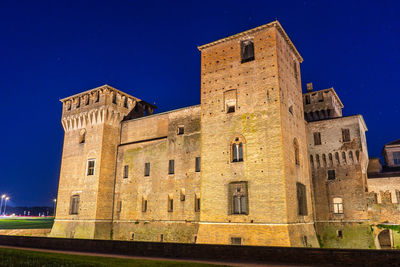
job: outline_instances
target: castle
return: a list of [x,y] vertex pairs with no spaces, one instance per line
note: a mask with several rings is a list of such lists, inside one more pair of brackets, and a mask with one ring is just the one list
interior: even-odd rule
[[[63,99],[62,124],[65,132],[55,222],[50,236],[62,237],[171,242],[246,245],[375,248],[400,245],[400,235],[396,231],[399,221],[399,196],[400,183],[392,176],[384,178],[392,181],[390,186],[378,176],[384,175],[377,159],[373,160],[375,168],[370,168],[378,178],[368,179],[368,154],[365,134],[367,128],[361,115],[342,117],[343,105],[333,88],[316,91],[308,84],[307,93],[302,95],[300,65],[303,59],[278,21],[274,22],[198,47],[201,53],[201,104],[154,115],[155,106],[107,85],[95,88]],[[373,191],[368,187],[373,179]]]

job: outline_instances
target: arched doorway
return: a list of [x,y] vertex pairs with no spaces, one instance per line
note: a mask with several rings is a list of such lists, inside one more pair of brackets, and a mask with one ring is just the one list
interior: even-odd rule
[[379,243],[381,247],[381,249],[389,249],[391,248],[391,244],[390,233],[388,229],[384,229],[386,230],[381,231],[378,236]]

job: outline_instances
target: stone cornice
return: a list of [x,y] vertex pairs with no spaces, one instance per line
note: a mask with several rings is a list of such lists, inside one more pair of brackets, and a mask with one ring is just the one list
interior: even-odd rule
[[282,34],[283,37],[287,42],[294,53],[297,57],[300,63],[303,62],[303,59],[292,42],[287,34],[281,25],[278,20],[273,21],[273,22],[259,26],[255,28],[236,34],[231,36],[220,39],[210,43],[199,46],[197,47],[200,51],[207,48],[218,44],[224,42],[238,38],[242,36],[248,35],[266,28],[272,27],[276,27],[278,31]]

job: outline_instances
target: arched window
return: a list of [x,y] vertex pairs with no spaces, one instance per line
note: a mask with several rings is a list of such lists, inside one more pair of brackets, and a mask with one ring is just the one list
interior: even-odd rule
[[296,165],[300,165],[299,147],[299,146],[298,142],[296,138],[294,138],[294,142],[293,143],[294,149],[295,161]]
[[242,138],[236,137],[234,141],[231,146],[231,151],[232,155],[231,160],[232,158],[232,162],[242,162],[244,157],[244,151],[243,153],[244,147]]
[[248,193],[247,182],[234,182],[229,184],[229,201],[231,206],[230,210],[230,214],[248,214]]

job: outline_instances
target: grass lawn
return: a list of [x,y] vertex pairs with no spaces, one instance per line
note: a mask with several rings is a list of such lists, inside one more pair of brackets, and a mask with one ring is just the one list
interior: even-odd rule
[[0,230],[3,229],[47,229],[52,228],[53,222],[54,222],[54,218],[40,218],[42,217],[22,218],[15,217],[13,218],[1,218],[0,221]]
[[15,266],[62,266],[66,267],[79,266],[116,266],[120,267],[127,266],[200,266],[217,266],[207,264],[184,262],[165,261],[155,260],[124,259],[118,258],[75,255],[57,253],[39,252],[5,248],[0,248],[0,266],[6,266],[10,267]]

